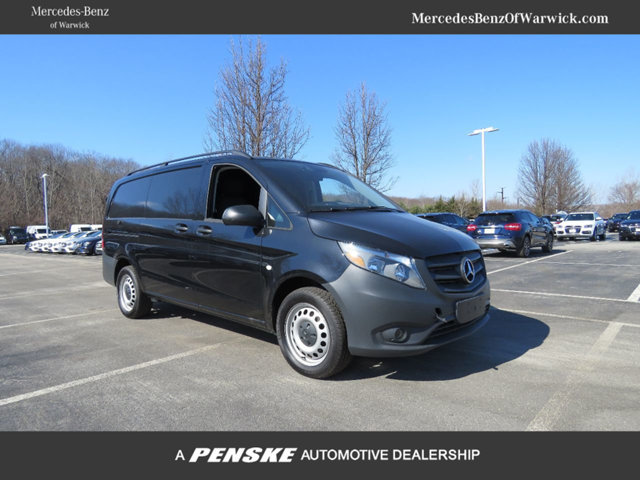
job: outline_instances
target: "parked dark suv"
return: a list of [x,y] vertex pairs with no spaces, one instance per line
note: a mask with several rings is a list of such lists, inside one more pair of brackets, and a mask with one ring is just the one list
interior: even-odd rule
[[640,210],[635,210],[630,212],[625,219],[622,220],[619,225],[619,240],[621,241],[635,239],[640,239]]
[[519,257],[528,257],[532,247],[542,247],[542,252],[551,252],[553,248],[554,237],[553,228],[549,222],[541,219],[528,210],[498,210],[484,212],[477,217],[474,222],[468,225],[467,230],[469,234],[478,244],[483,249],[493,248],[498,250],[515,252]]
[[462,217],[456,214],[447,212],[440,212],[436,213],[425,213],[417,214],[418,217],[438,223],[454,228],[463,232],[466,232],[466,228],[469,223],[469,221]]
[[609,218],[607,226],[609,232],[614,232],[619,231],[620,223],[627,218],[628,214],[629,213],[616,213],[610,218]]
[[384,357],[419,354],[470,334],[487,322],[490,303],[490,289],[480,248],[467,235],[425,221],[400,209],[396,204],[344,171],[323,164],[252,157],[238,152],[220,152],[167,162],[131,173],[114,184],[108,197],[103,227],[103,278],[117,288],[118,304],[125,317],[138,318],[148,313],[154,298],[250,325],[276,334],[284,356],[294,369],[305,375],[318,378],[330,377],[346,366],[352,355]]
[[29,240],[28,235],[26,231],[23,227],[12,226],[7,229],[5,233],[6,240],[8,244],[25,244]]

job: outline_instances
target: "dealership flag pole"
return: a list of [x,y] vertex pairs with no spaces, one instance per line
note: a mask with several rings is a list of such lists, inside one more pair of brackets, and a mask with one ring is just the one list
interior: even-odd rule
[[48,216],[47,195],[47,188],[46,177],[49,175],[45,173],[45,174],[42,175],[43,183],[44,206],[46,231],[47,237],[49,237],[49,223]]
[[485,169],[485,133],[493,132],[498,130],[497,128],[491,127],[481,129],[477,129],[467,135],[472,136],[476,135],[481,134],[482,161],[482,211],[486,211],[486,192]]

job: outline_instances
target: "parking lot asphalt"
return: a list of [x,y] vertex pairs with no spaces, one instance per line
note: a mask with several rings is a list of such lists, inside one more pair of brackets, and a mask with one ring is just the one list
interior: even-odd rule
[[273,336],[217,318],[162,304],[146,319],[128,320],[117,309],[115,289],[102,280],[100,257],[26,253],[22,246],[0,246],[0,431],[86,431],[246,430],[301,431],[373,430],[472,431],[578,430],[583,431],[640,430],[640,242],[620,242],[611,234],[605,241],[558,242],[550,255],[534,249],[528,259],[488,252],[484,253],[492,290],[491,321],[474,335],[421,356],[395,359],[356,358],[345,372],[330,380],[313,380],[299,375],[287,365]]

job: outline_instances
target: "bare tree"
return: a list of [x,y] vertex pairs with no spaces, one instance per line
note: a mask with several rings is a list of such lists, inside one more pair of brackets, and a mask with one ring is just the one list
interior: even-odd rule
[[625,210],[631,210],[640,206],[640,179],[631,170],[611,188],[609,196],[609,201],[618,205]]
[[204,138],[204,146],[207,151],[233,149],[243,151],[255,156],[265,156],[285,158],[294,158],[309,140],[309,128],[305,126],[301,114],[291,107],[285,94],[285,85],[288,67],[283,59],[276,67],[268,69],[267,63],[266,46],[259,37],[255,42],[250,41],[246,49],[241,39],[237,44],[232,41],[230,48],[231,62],[220,70],[219,83],[215,89],[216,103],[208,115],[209,130]]
[[57,145],[24,146],[11,141],[0,141],[0,230],[12,225],[44,224],[43,189],[42,174],[47,173],[47,198],[50,227],[55,228],[65,228],[72,223],[100,223],[104,213],[106,197],[114,181],[139,166],[131,161],[107,158],[94,154],[79,154]]
[[542,140],[530,143],[520,162],[519,173],[519,194],[524,203],[532,208],[536,213],[540,215],[559,210],[576,210],[592,204],[592,193],[583,183],[577,160],[571,150],[555,141],[547,139]]
[[389,170],[395,165],[390,151],[391,141],[391,130],[388,124],[386,104],[380,102],[375,92],[369,92],[366,86],[363,82],[357,90],[347,92],[344,103],[339,109],[338,124],[335,130],[338,145],[333,155],[333,163],[340,168],[344,169],[371,186],[381,191],[389,191],[398,178],[388,178]]

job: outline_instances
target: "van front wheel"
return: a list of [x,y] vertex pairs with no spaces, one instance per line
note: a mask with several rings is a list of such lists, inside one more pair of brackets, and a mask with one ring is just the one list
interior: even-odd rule
[[277,324],[277,336],[280,347],[285,358],[294,369],[303,375],[314,378],[325,378],[335,375],[346,367],[351,358],[347,346],[346,331],[341,313],[335,301],[329,292],[315,287],[304,287],[290,293],[283,301],[278,311]]

